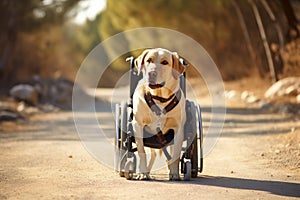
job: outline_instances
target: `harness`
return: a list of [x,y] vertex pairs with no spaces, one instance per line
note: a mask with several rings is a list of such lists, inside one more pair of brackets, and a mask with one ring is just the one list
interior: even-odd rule
[[[166,98],[161,97],[153,95],[148,91],[149,92],[145,92],[144,97],[147,104],[151,110],[153,112],[160,118],[162,114],[165,114],[169,112],[175,108],[177,106],[181,99],[181,95],[182,95],[181,89],[180,89],[175,93],[173,93],[170,97]],[[157,133],[155,136],[157,137],[157,141],[160,145],[162,147],[166,146],[167,142],[167,140],[164,136],[162,132],[161,127],[160,120],[159,123],[156,129]],[[165,103],[169,101],[171,101],[162,109],[155,103],[154,99],[160,101],[161,103]],[[164,147],[163,149],[165,154],[166,154],[165,149]]]
[[[147,104],[152,111],[153,112],[158,116],[161,116],[161,114],[165,114],[175,108],[180,101],[181,99],[181,89],[180,89],[175,93],[173,93],[170,97],[166,98],[155,96],[153,95],[149,92],[145,92],[144,97]],[[171,101],[162,109],[160,109],[159,106],[155,103],[153,99],[160,101],[161,103],[165,103],[169,101]]]

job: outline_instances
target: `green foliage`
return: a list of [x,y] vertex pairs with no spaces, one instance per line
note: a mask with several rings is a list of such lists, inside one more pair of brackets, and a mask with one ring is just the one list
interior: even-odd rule
[[[258,33],[257,24],[249,1],[239,0],[153,0],[149,1],[137,0],[107,0],[107,9],[102,13],[102,17],[98,25],[98,31],[100,39],[103,40],[117,33],[136,28],[147,27],[162,27],[176,30],[191,37],[201,44],[209,53],[216,63],[225,79],[231,79],[240,77],[256,71],[254,66],[263,69],[266,65],[264,61],[265,55],[263,51],[262,40]],[[278,2],[274,1],[265,1],[255,0],[260,12],[263,19],[263,23],[267,32],[268,41],[277,43],[279,38],[277,35],[278,27],[275,27],[278,23],[284,35],[287,32],[284,14]],[[129,67],[124,61],[124,57],[121,60],[113,64],[112,68],[120,70],[124,70]],[[121,45],[116,44],[106,48],[108,57],[112,58],[115,52]],[[263,5],[264,2],[270,6],[277,20],[276,24],[271,20],[267,10]],[[130,46],[135,40],[131,38],[124,38],[124,45]],[[156,40],[161,41],[166,39],[164,35],[159,35]],[[145,35],[135,35],[136,39],[149,37]],[[248,33],[250,41],[245,39]],[[255,52],[255,56],[251,49],[251,45]],[[241,25],[245,23],[246,29]],[[238,15],[239,10],[243,15]],[[131,54],[137,56],[136,52]]]
[[[121,1],[117,0],[107,0],[107,9],[103,12],[102,17],[98,26],[99,35],[102,40],[122,31],[142,27],[163,27],[179,31],[188,35],[198,41],[209,51],[214,58],[219,57],[219,54],[223,54],[224,48],[226,43],[232,43],[233,47],[235,45],[235,41],[241,39],[242,36],[235,34],[236,31],[240,31],[238,23],[235,19],[235,13],[232,13],[232,8],[230,5],[230,1],[214,0],[215,1],[207,0],[153,0],[149,1],[133,0],[125,0]],[[121,69],[128,66],[125,63],[121,61],[116,63],[113,67],[117,69]],[[113,51],[118,48],[118,45],[108,47],[107,52],[108,56],[113,55]],[[161,35],[157,40],[165,40]],[[137,37],[145,37],[144,35],[136,36]],[[123,39],[130,41],[127,37]]]

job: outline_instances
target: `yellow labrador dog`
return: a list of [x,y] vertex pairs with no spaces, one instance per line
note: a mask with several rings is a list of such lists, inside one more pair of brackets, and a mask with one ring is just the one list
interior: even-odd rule
[[163,144],[165,144],[164,134],[170,129],[174,129],[174,145],[171,149],[171,158],[168,162],[169,170],[169,180],[180,180],[179,171],[179,161],[184,137],[183,133],[184,125],[186,120],[185,107],[185,98],[180,88],[180,77],[185,69],[177,54],[168,50],[160,48],[145,50],[135,61],[135,66],[137,67],[138,73],[143,73],[143,77],[139,82],[133,96],[133,126],[138,153],[140,160],[140,172],[139,179],[150,179],[149,174],[154,160],[151,156],[150,166],[147,167],[147,162],[143,140],[143,130],[144,128],[155,136],[157,134],[159,141]]

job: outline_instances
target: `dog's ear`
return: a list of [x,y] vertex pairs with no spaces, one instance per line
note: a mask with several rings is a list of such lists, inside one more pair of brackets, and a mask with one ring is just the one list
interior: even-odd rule
[[181,62],[179,57],[177,53],[175,52],[174,51],[172,55],[173,65],[173,69],[172,74],[175,79],[177,79],[182,75],[185,70],[185,67],[183,63]]
[[143,52],[143,53],[135,59],[135,67],[136,67],[138,71],[138,75],[140,74],[144,67],[144,62],[145,62],[144,60],[149,51],[150,50],[146,50],[144,51]]

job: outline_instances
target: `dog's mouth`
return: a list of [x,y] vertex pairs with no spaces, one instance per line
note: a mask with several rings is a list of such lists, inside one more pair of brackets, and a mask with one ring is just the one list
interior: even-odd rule
[[148,85],[151,89],[155,89],[162,88],[165,84],[165,82],[157,83],[151,83],[151,81]]

